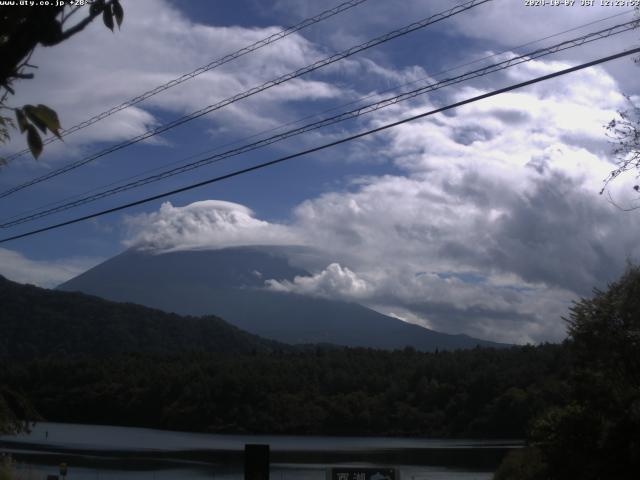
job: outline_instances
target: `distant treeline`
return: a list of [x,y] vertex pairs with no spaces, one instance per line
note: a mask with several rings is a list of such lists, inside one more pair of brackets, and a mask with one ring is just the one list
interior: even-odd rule
[[566,394],[567,348],[558,345],[504,349],[479,348],[455,352],[421,353],[410,348],[393,352],[362,349],[316,347],[298,351],[226,355],[200,353],[169,356],[124,354],[106,358],[67,359],[52,357],[44,359],[1,364],[0,382],[25,395],[43,418],[53,421],[125,425],[208,432],[233,432],[348,435],[400,435],[446,437],[523,438],[530,420],[553,403],[561,403]]
[[562,402],[567,392],[566,379],[569,365],[566,345],[549,345],[501,349],[485,348],[424,354],[409,348],[397,352],[327,346],[291,346],[253,336],[215,317],[184,317],[132,304],[117,303],[82,294],[56,291],[16,284],[0,277],[0,427],[30,409],[18,402],[26,399],[44,420],[138,426],[194,431],[358,435],[402,435],[448,437],[524,437],[530,420],[550,406]]
[[636,480],[640,468],[640,267],[630,267],[620,280],[573,305],[566,320],[568,337],[564,344],[516,347],[505,349],[482,348],[424,353],[410,348],[394,351],[317,346],[293,347],[255,337],[213,317],[180,317],[134,305],[118,304],[79,294],[69,294],[22,286],[0,279],[0,431],[14,431],[22,426],[18,419],[37,413],[46,420],[150,427],[209,432],[356,435],[392,435],[442,437],[526,438],[528,447],[511,452],[495,474],[495,480]]

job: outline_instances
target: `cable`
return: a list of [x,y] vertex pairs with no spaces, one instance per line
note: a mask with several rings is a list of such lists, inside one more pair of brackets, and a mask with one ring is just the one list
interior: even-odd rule
[[75,169],[104,156],[149,138],[205,115],[242,99],[246,98],[283,83],[301,76],[375,46],[412,32],[493,0],[471,0],[462,5],[454,7],[448,10],[431,16],[363,43],[299,69],[276,78],[251,89],[196,111],[123,142],[60,168],[22,184],[0,193],[0,198],[6,197],[18,191]]
[[507,50],[486,56],[442,70],[432,75],[394,86],[379,92],[375,92],[350,102],[332,107],[317,113],[305,116],[289,122],[256,133],[188,156],[179,160],[173,161],[109,183],[78,194],[73,195],[5,218],[1,221],[6,223],[19,218],[55,205],[60,205],[71,200],[80,198],[104,188],[115,186],[122,182],[141,177],[146,174],[184,162],[200,155],[204,155],[260,136],[264,134],[274,132],[288,126],[294,125],[308,119],[314,118],[326,113],[359,103],[369,98],[378,96],[396,89],[416,84],[432,78],[436,79],[447,73],[460,69],[466,66],[473,65],[489,59],[501,56],[507,53],[513,52],[525,47],[581,29],[591,25],[636,12],[632,9],[605,17],[538,39],[513,47]]
[[[120,111],[137,104],[155,95],[204,73],[261,48],[276,42],[294,33],[320,22],[369,0],[350,0],[330,9],[326,10],[315,16],[308,18],[293,26],[289,27],[224,56],[181,76],[143,93],[69,128],[60,131],[61,138],[91,125]],[[27,148],[6,158],[7,162],[13,160],[31,151]],[[43,145],[56,141],[59,137],[51,136],[43,141]]]
[[618,17],[635,13],[634,9],[608,16],[525,43],[500,52],[489,55],[439,71],[432,75],[398,85],[361,97],[356,100],[335,106],[262,131],[188,156],[141,172],[77,194],[55,201],[43,205],[5,218],[1,221],[6,223],[44,209],[80,198],[104,188],[112,187],[120,183],[138,178],[142,176],[189,160],[198,156],[220,150],[226,147],[241,143],[264,134],[274,132],[288,126],[294,125],[306,120],[352,105],[359,103],[369,98],[375,97],[394,90],[400,88],[416,84],[432,78],[436,79],[447,73],[460,69],[466,66],[473,65],[489,59],[501,56],[507,53],[516,51],[525,47],[581,29],[599,23]]
[[162,198],[187,191],[271,166],[351,141],[392,128],[396,126],[475,102],[557,77],[640,52],[640,48],[635,48],[565,69],[483,94],[436,109],[413,116],[331,142],[309,149],[236,171],[183,187],[91,214],[17,235],[0,239],[0,243],[27,237],[40,233],[129,208]]
[[315,122],[233,149],[132,182],[88,196],[45,210],[9,221],[0,224],[0,228],[7,228],[38,219],[132,189],[189,171],[234,156],[269,145],[294,136],[368,114],[398,103],[439,89],[506,69],[548,55],[623,33],[637,27],[638,21],[629,22],[591,33],[522,55],[448,79],[421,87],[374,103]]

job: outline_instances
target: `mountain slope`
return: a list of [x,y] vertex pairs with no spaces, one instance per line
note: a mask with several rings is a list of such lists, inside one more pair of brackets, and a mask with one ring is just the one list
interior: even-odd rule
[[265,340],[245,332],[214,316],[200,317],[183,317],[138,305],[112,302],[84,294],[43,289],[34,286],[17,284],[0,276],[0,303],[2,310],[0,317],[0,358],[28,359],[56,355],[62,356],[85,355],[97,356],[127,352],[163,353],[202,352],[227,353],[244,353],[270,351],[283,347],[272,341]]
[[501,345],[461,335],[451,335],[437,332],[383,315],[358,304],[266,290],[264,284],[265,279],[291,280],[298,275],[310,275],[307,271],[291,264],[291,259],[310,253],[304,249],[293,247],[234,247],[216,250],[182,251],[159,253],[129,250],[101,264],[60,286],[61,290],[80,291],[112,300],[138,303],[170,312],[188,315],[214,314],[247,331],[268,338],[289,343],[330,343],[341,345],[393,349],[411,346],[420,350],[451,349]]

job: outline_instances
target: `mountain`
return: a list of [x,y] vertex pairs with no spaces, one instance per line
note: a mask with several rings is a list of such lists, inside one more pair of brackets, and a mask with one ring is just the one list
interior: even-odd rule
[[214,316],[198,317],[183,317],[138,305],[113,302],[85,294],[65,292],[14,283],[0,276],[0,302],[2,309],[0,316],[0,358],[27,359],[40,358],[52,355],[63,357],[72,356],[100,356],[126,352],[167,354],[190,352],[235,353],[269,352],[286,346],[273,341],[265,340],[241,330]]
[[279,247],[251,246],[210,250],[176,251],[162,253],[131,249],[108,260],[58,287],[62,290],[82,292],[115,301],[136,303],[184,315],[217,315],[239,328],[263,337],[292,344],[307,343],[329,343],[339,345],[393,349],[409,346],[425,351],[504,345],[477,339],[464,335],[453,335],[437,332],[384,315],[354,303],[266,290],[264,284],[265,279],[292,280],[296,276],[306,276],[310,273],[299,266],[300,261],[313,257],[313,251],[300,247]]

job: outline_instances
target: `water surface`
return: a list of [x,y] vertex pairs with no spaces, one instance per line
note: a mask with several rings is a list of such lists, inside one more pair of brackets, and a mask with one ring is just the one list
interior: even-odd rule
[[48,474],[56,474],[60,461],[69,464],[68,480],[117,480],[220,479],[237,480],[243,478],[242,453],[246,443],[269,444],[271,449],[271,479],[325,480],[327,469],[333,466],[381,466],[398,468],[402,480],[489,480],[496,465],[507,450],[521,446],[521,442],[512,440],[464,440],[368,437],[292,436],[258,435],[221,435],[109,426],[50,423],[38,423],[30,433],[13,436],[0,436],[0,451],[10,452],[19,463],[17,468],[24,478],[44,478]]

